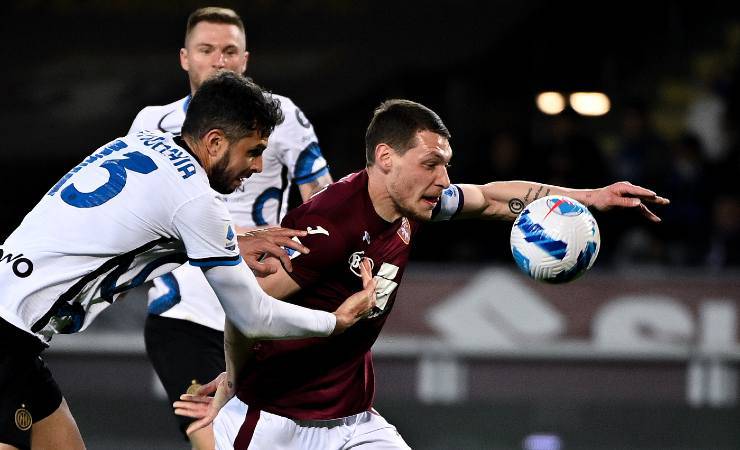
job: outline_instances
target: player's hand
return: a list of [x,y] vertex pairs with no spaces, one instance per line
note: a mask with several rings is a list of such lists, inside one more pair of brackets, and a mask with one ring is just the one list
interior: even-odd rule
[[[292,238],[306,236],[307,232],[303,230],[296,230],[278,227],[272,227],[252,230],[238,235],[240,253],[245,262],[258,277],[264,277],[278,271],[280,262],[287,272],[292,272],[291,260],[286,252],[282,247],[286,247],[304,254],[308,253],[309,249]],[[265,258],[272,256],[278,259]]]
[[356,293],[349,297],[334,313],[336,317],[336,324],[332,335],[340,334],[353,325],[359,320],[366,316],[372,311],[376,304],[376,282],[372,276],[370,262],[364,257],[360,265],[361,276],[363,284],[363,290]]
[[589,204],[598,210],[605,211],[618,207],[625,208],[639,208],[640,213],[649,220],[656,223],[662,220],[650,210],[646,204],[655,205],[666,205],[670,203],[668,199],[657,195],[654,191],[623,181],[612,184],[600,189],[595,190],[591,196]]
[[[215,379],[199,388],[196,394],[184,394],[180,396],[180,400],[173,403],[174,411],[176,415],[197,419],[189,425],[186,431],[188,435],[211,424],[220,410],[235,394],[235,390],[229,387],[227,379],[227,373],[223,372]],[[214,393],[214,397],[209,395]]]

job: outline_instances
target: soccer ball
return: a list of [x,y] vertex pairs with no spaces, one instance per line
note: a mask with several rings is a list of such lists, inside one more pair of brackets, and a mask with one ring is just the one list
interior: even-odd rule
[[553,194],[531,202],[520,214],[513,225],[510,238],[511,250],[516,264],[525,274],[537,280],[550,283],[563,283],[571,281],[580,276],[594,264],[600,248],[600,234],[597,222],[585,206],[572,198]]

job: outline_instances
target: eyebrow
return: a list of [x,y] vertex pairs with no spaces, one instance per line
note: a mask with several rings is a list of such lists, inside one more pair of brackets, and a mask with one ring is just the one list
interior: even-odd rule
[[[194,44],[196,48],[201,47],[216,48],[219,46],[206,42],[200,42],[195,44]],[[239,48],[237,44],[230,43],[223,47],[224,50],[234,49],[238,50]]]
[[250,153],[255,152],[264,152],[264,149],[265,151],[267,147],[263,144],[259,144],[249,150]]
[[446,158],[442,155],[441,151],[433,151],[435,150],[427,152],[423,155],[422,155],[421,159],[426,161],[431,160],[437,160],[445,162],[447,162]]

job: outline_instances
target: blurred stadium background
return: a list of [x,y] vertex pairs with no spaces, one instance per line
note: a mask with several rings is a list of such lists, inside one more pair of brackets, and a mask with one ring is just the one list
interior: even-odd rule
[[[374,107],[385,98],[407,96],[437,110],[453,132],[453,181],[480,182],[498,179],[530,179],[578,187],[596,187],[622,178],[649,186],[674,202],[658,212],[665,222],[656,227],[629,213],[597,215],[602,231],[602,252],[592,272],[572,284],[557,287],[535,284],[515,272],[508,247],[509,224],[460,222],[427,226],[422,232],[393,313],[376,348],[379,410],[419,449],[593,450],[640,449],[740,449],[738,392],[740,265],[740,7],[730,2],[669,2],[421,1],[220,1],[237,10],[246,21],[251,55],[248,73],[264,86],[294,99],[313,122],[335,178],[363,167],[363,132]],[[59,177],[96,147],[127,131],[136,112],[145,105],[167,103],[183,96],[188,86],[177,60],[187,14],[205,3],[192,1],[131,1],[83,2],[49,1],[4,2],[1,36],[6,49],[2,68],[0,178],[3,212],[0,216],[0,242]],[[46,357],[66,395],[90,449],[184,449],[143,350],[144,300],[134,297],[115,305],[81,336],[56,338]],[[605,95],[588,112],[569,94],[594,91]],[[49,228],[66,226],[49,218]]]

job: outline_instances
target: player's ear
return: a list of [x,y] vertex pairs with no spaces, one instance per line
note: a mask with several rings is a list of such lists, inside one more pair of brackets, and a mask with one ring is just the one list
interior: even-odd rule
[[241,72],[241,74],[244,74],[246,72],[248,65],[249,56],[249,52],[245,50],[244,55],[244,63]]
[[186,48],[181,48],[179,54],[180,64],[182,69],[186,71],[190,70],[189,69],[189,65],[188,52]]
[[202,139],[202,142],[209,156],[214,158],[218,158],[228,148],[229,144],[222,129],[211,129],[206,133]]
[[384,172],[389,172],[392,166],[392,157],[394,150],[388,145],[384,143],[381,143],[376,146],[375,151],[375,164]]

